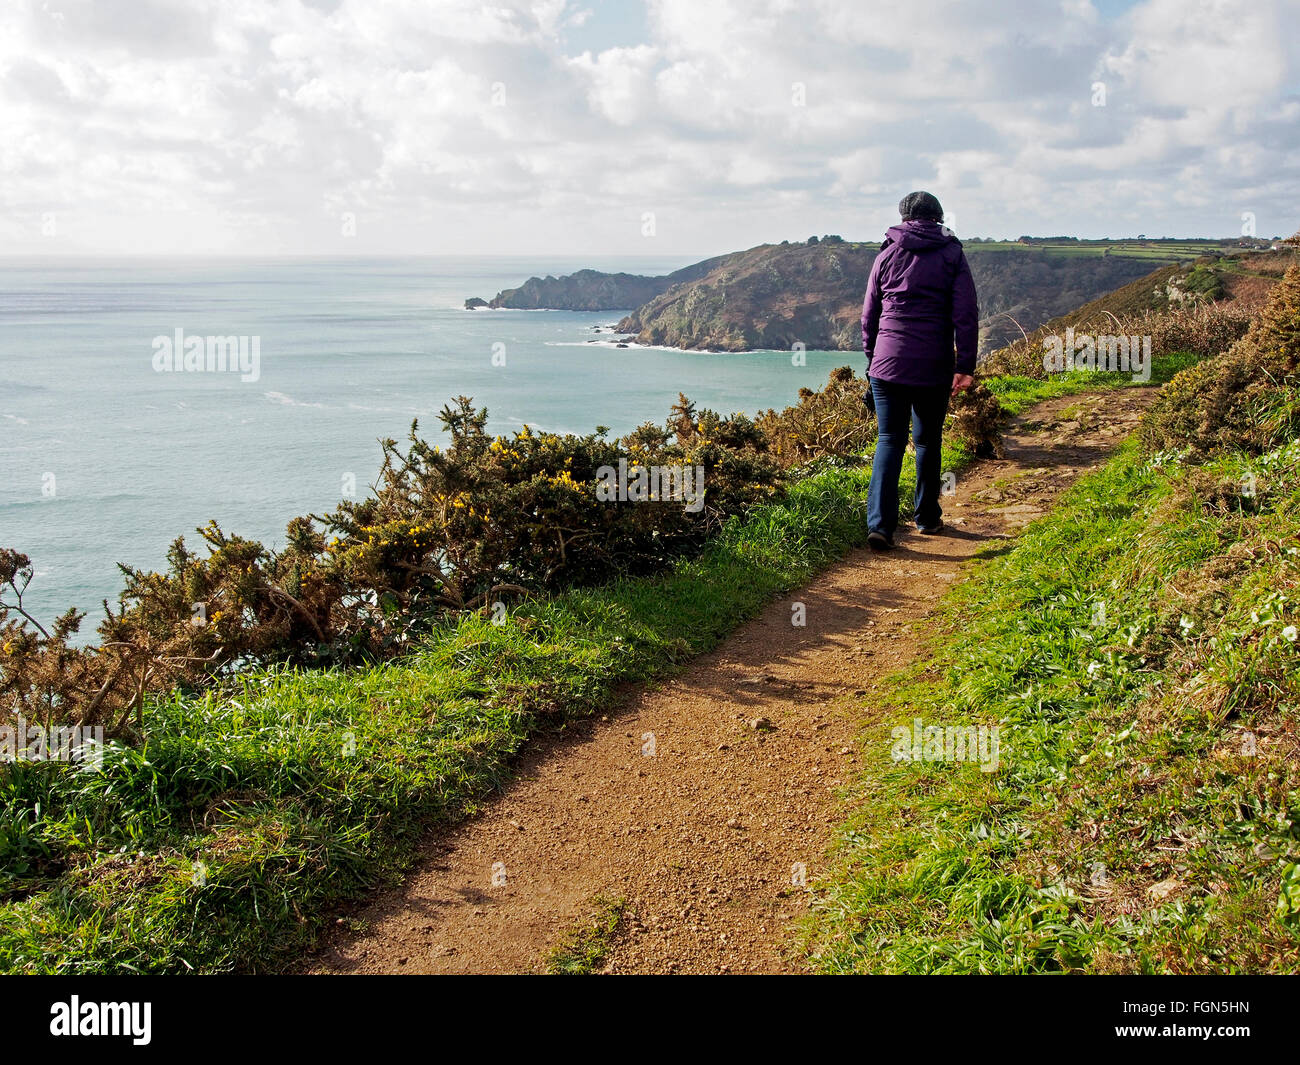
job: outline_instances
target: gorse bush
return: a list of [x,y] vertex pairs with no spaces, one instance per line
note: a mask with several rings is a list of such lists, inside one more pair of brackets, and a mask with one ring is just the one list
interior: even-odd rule
[[781,412],[770,409],[758,416],[757,427],[765,435],[771,452],[784,466],[794,466],[825,455],[861,454],[875,439],[874,417],[866,407],[867,380],[856,377],[852,368],[845,365],[832,371],[827,386],[816,392],[807,388],[800,388],[798,404]]
[[951,399],[949,409],[949,429],[955,438],[971,449],[972,453],[979,457],[1002,456],[1003,450],[1000,429],[1008,414],[998,398],[983,381],[977,381],[973,386],[959,393]]
[[[385,440],[383,465],[374,494],[360,503],[344,502],[334,513],[315,519],[333,535],[323,546],[347,572],[351,584],[368,589],[381,614],[413,615],[424,605],[461,609],[485,607],[499,594],[544,591],[655,568],[703,542],[726,518],[779,491],[780,468],[763,453],[765,443],[745,415],[723,418],[710,411],[699,412],[682,396],[666,428],[647,423],[616,444],[598,432],[583,437],[538,433],[526,426],[509,439],[485,433],[486,414],[463,397],[441,417],[451,439],[446,451],[423,441],[413,426],[407,450]],[[667,489],[647,472],[641,506],[611,505],[598,488],[602,481],[615,491],[621,462],[630,494],[638,470],[690,468],[690,476],[670,478]]]
[[[71,646],[85,614],[71,609],[47,629],[23,608],[22,595],[33,575],[30,557],[7,549],[0,556],[0,717],[72,725],[103,725],[110,736],[126,734],[148,694],[179,686],[200,687],[247,665],[333,665],[377,661],[403,651],[444,612],[484,609],[496,601],[654,569],[699,547],[727,518],[780,493],[783,473],[750,418],[699,412],[683,396],[666,427],[643,425],[620,443],[606,439],[603,430],[583,437],[539,433],[526,426],[510,438],[486,433],[487,413],[462,396],[439,415],[450,441],[444,449],[422,439],[414,423],[406,446],[383,440],[383,463],[372,495],[327,514],[294,518],[281,551],[223,532],[214,522],[199,530],[209,552],[201,558],[177,538],[160,573],[121,567],[126,582],[115,609],[105,602],[98,647]],[[601,497],[600,480],[617,493],[621,467],[626,501]]]
[[[1231,303],[1193,299],[1164,309],[1117,316],[1105,313],[1069,323],[1077,333],[1093,332],[1104,335],[1150,337],[1152,354],[1156,357],[1179,353],[1190,353],[1204,358],[1220,354],[1245,334],[1251,323],[1250,314]],[[992,352],[980,362],[980,372],[992,375],[1024,376],[1041,379],[1047,374],[1043,364],[1045,338],[1062,332],[1066,324],[1063,320],[1048,324],[1009,345]]]
[[[138,731],[145,698],[153,692],[208,685],[250,665],[337,666],[379,661],[403,652],[444,613],[492,609],[497,602],[653,571],[695,551],[729,519],[781,494],[790,467],[823,457],[859,454],[875,440],[874,420],[863,404],[864,383],[845,367],[835,370],[823,391],[801,390],[797,405],[752,420],[743,414],[723,417],[680,396],[665,425],[644,424],[621,440],[608,440],[603,429],[584,436],[539,433],[527,426],[507,438],[486,432],[487,413],[462,396],[439,413],[447,446],[431,445],[413,422],[406,445],[386,439],[374,492],[361,501],[344,501],[329,514],[297,517],[288,524],[283,550],[224,532],[215,522],[199,529],[207,557],[174,540],[161,573],[120,566],[126,582],[115,607],[105,604],[96,647],[74,645],[85,614],[71,609],[46,629],[21,604],[34,570],[29,557],[14,550],[0,551],[0,716],[56,725],[103,726],[110,737]],[[953,434],[979,454],[996,450],[1002,408],[983,387],[953,401]]]
[[1190,353],[1207,359],[1224,351],[1245,334],[1252,321],[1250,313],[1232,304],[1214,303],[1198,303],[1162,312],[1151,311],[1124,323],[1123,333],[1140,336],[1151,335],[1153,354]]
[[1300,265],[1293,265],[1276,285],[1267,304],[1243,337],[1221,354],[1193,366],[1175,376],[1143,419],[1138,437],[1149,452],[1184,450],[1198,458],[1234,451],[1260,455],[1294,436],[1300,422],[1295,392],[1300,366]]

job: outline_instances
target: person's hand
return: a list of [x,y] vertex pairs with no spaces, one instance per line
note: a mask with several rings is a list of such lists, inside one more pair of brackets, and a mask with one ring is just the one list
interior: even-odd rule
[[974,383],[974,376],[969,374],[955,373],[953,378],[951,395],[955,396],[960,392],[973,387]]

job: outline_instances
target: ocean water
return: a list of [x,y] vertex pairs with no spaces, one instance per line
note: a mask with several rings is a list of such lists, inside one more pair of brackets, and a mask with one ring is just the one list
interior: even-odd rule
[[[0,544],[31,555],[37,574],[23,602],[44,622],[72,604],[89,612],[84,630],[93,631],[104,598],[114,601],[123,584],[116,563],[158,569],[176,535],[197,547],[195,528],[214,518],[225,530],[279,546],[289,518],[334,507],[352,479],[362,495],[379,468],[381,437],[403,438],[416,417],[427,436],[438,436],[437,411],[461,393],[489,409],[491,431],[510,432],[526,423],[547,431],[585,433],[601,423],[620,435],[647,420],[663,421],[678,393],[722,413],[791,404],[801,386],[820,387],[832,367],[858,361],[848,352],[807,352],[807,366],[793,367],[788,351],[721,354],[615,347],[594,330],[617,321],[620,312],[464,311],[467,296],[489,297],[536,274],[564,274],[583,267],[655,274],[687,265],[681,258],[557,259],[490,257],[295,260],[0,260]],[[180,329],[184,335],[258,338],[257,380],[230,372],[158,372],[154,340]]]

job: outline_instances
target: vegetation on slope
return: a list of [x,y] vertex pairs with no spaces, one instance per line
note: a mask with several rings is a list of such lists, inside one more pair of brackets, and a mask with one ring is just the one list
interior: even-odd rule
[[[1103,471],[1077,484],[1061,507],[1029,528],[1010,552],[990,560],[952,598],[929,657],[901,677],[884,715],[866,736],[867,767],[855,815],[845,828],[836,871],[818,889],[818,911],[807,935],[816,965],[828,972],[1293,972],[1300,968],[1300,641],[1300,422],[1300,267],[1293,267],[1263,315],[1229,355],[1193,366],[1174,379],[1147,416],[1140,434]],[[1000,768],[993,774],[961,761],[892,761],[891,727],[917,718],[934,725],[981,724],[1000,728]],[[1245,368],[1267,383],[1233,404],[1220,401]]]
[[1063,335],[1067,329],[1095,335],[1151,336],[1153,353],[1164,355],[1187,350],[1206,357],[1220,353],[1242,336],[1288,265],[1294,261],[1294,253],[1287,249],[1277,252],[1254,252],[1244,255],[1199,258],[1193,262],[1163,266],[1137,280],[1105,294],[1020,335],[980,360],[981,373],[1043,376],[1044,338]]

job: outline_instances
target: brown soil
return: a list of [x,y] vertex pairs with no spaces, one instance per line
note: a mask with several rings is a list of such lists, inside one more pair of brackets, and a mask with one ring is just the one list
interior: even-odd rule
[[[1006,436],[1006,458],[978,463],[945,502],[947,533],[938,537],[902,532],[898,550],[877,556],[860,550],[766,610],[669,682],[634,693],[617,713],[578,725],[558,739],[541,742],[523,757],[512,785],[473,819],[429,838],[426,858],[404,884],[373,899],[355,914],[359,935],[340,928],[303,967],[315,973],[505,973],[545,971],[547,954],[591,913],[596,897],[628,900],[603,971],[614,973],[785,973],[804,968],[790,947],[789,924],[806,906],[808,892],[794,881],[817,877],[845,809],[843,792],[860,766],[858,743],[864,723],[876,718],[883,679],[921,653],[927,615],[976,553],[1047,511],[1060,491],[1128,436],[1154,388],[1061,398],[1041,404],[1013,424]],[[806,625],[791,624],[795,603],[804,604]]]

